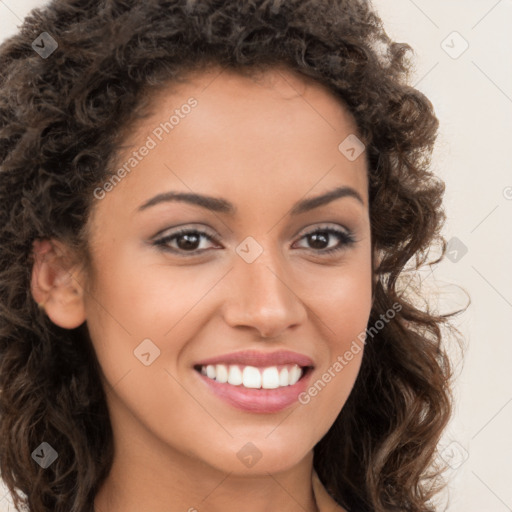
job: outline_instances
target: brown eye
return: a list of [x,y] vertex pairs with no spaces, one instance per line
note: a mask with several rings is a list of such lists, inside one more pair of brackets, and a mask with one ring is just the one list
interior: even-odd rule
[[[351,233],[332,228],[321,228],[304,235],[301,240],[306,239],[310,249],[313,249],[320,254],[328,254],[342,250],[347,247],[353,245],[356,241]],[[332,240],[336,241],[337,238],[338,244],[332,245],[331,242]]]
[[191,254],[203,252],[207,250],[201,242],[204,240],[212,242],[217,242],[217,238],[203,231],[187,229],[184,229],[165,236],[155,241],[153,244],[165,250],[175,253],[189,253]]
[[179,249],[186,250],[186,251],[191,250],[196,250],[200,241],[201,236],[196,233],[186,233],[173,237],[176,239],[176,243]]

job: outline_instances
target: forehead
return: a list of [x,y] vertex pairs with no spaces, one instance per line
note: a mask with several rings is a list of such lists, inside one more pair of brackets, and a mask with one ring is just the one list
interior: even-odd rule
[[[161,87],[150,94],[149,111],[154,114],[162,114],[162,109],[174,106],[192,95],[202,99],[202,105],[215,103],[237,109],[240,114],[253,112],[256,110],[263,111],[268,108],[280,106],[279,112],[282,113],[293,108],[307,107],[333,129],[337,129],[336,124],[341,121],[353,134],[358,131],[357,123],[344,101],[326,86],[310,77],[285,67],[279,66],[262,69],[227,69],[216,66],[211,66],[203,70],[190,71],[179,78],[179,82],[173,82]],[[232,119],[233,121],[240,121],[240,117]]]
[[141,203],[156,194],[172,190],[220,196],[231,196],[231,202],[245,204],[247,211],[272,203],[272,208],[278,208],[302,198],[317,195],[333,188],[345,185],[354,187],[367,202],[366,162],[364,153],[356,161],[351,161],[339,150],[340,143],[358,132],[355,120],[343,103],[322,84],[287,69],[277,68],[246,75],[230,70],[210,68],[205,71],[189,73],[183,81],[171,83],[154,94],[149,105],[149,115],[136,123],[126,143],[129,149],[118,162],[118,167],[129,161],[131,154],[151,139],[152,147],[109,196],[109,200]]

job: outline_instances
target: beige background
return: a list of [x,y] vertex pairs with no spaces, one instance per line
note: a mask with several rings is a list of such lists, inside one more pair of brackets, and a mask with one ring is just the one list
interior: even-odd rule
[[[434,170],[447,182],[446,205],[448,219],[443,233],[450,242],[450,259],[423,275],[424,283],[442,290],[444,298],[440,305],[463,304],[465,298],[454,285],[462,285],[471,294],[472,306],[456,323],[466,337],[468,345],[464,364],[458,364],[457,401],[455,415],[439,447],[440,455],[451,463],[449,490],[440,498],[440,505],[448,504],[448,512],[512,512],[512,437],[512,347],[509,325],[512,318],[512,277],[510,271],[512,248],[512,164],[507,150],[512,144],[512,33],[509,28],[512,17],[512,0],[373,0],[389,35],[395,40],[409,43],[414,48],[416,66],[413,83],[432,100],[441,123],[440,134],[434,156]],[[0,0],[0,41],[14,32],[31,8],[45,4],[39,0]],[[0,486],[0,512],[13,511],[6,490]]]

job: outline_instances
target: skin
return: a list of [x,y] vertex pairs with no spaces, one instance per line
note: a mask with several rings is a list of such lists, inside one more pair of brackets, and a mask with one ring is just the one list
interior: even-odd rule
[[[118,185],[95,203],[89,222],[92,269],[64,257],[68,248],[59,241],[44,241],[35,245],[36,263],[33,270],[32,293],[54,323],[70,329],[86,322],[101,368],[115,440],[115,465],[95,500],[96,511],[111,512],[208,510],[213,512],[243,509],[247,512],[317,510],[311,485],[313,448],[332,425],[350,393],[361,365],[362,349],[306,406],[299,403],[277,413],[259,414],[238,410],[211,393],[192,366],[200,360],[248,348],[268,352],[284,348],[310,356],[315,364],[311,384],[320,377],[366,328],[372,303],[372,267],[366,156],[350,161],[338,149],[338,145],[358,128],[348,110],[322,85],[278,67],[254,79],[214,68],[191,75],[188,81],[155,94],[151,116],[138,123],[129,141],[133,145],[125,156],[142,146],[154,129],[192,96],[199,102]],[[226,199],[238,209],[234,216],[182,202],[164,202],[139,212],[138,207],[161,192],[192,192]],[[181,256],[151,244],[178,228],[198,229],[217,236],[218,243],[203,236],[195,244],[196,256],[181,248]],[[346,196],[294,217],[289,212],[297,201],[322,194],[342,185],[356,189],[363,201]],[[356,241],[346,247],[336,235],[329,235],[322,246],[303,235],[328,227],[350,232]],[[134,350],[148,337],[161,353],[148,367],[134,357]],[[254,262],[248,263],[234,250],[250,235],[264,250]],[[236,455],[250,441],[261,452],[261,459],[250,469]],[[186,244],[182,237],[167,243],[177,251]],[[337,245],[342,249],[327,256],[321,251]]]

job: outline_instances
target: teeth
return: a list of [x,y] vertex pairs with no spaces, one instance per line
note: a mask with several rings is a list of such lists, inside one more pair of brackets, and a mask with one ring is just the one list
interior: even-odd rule
[[251,366],[246,366],[243,371],[242,375],[243,379],[242,386],[249,388],[260,388],[262,379],[260,371],[256,368]]
[[216,380],[222,383],[226,383],[228,380],[228,371],[226,366],[224,365],[219,364],[215,366],[215,371],[216,375],[215,376]]
[[229,367],[229,371],[228,382],[229,384],[237,386],[242,384],[243,380],[242,372],[241,371],[239,367],[234,365]]
[[289,382],[289,384],[292,385],[296,383],[300,378],[302,374],[302,372],[301,368],[296,365],[290,370],[289,377],[288,376]]
[[221,383],[228,383],[235,386],[242,386],[247,388],[260,389],[273,389],[293,385],[299,380],[303,373],[303,369],[296,364],[283,366],[280,370],[275,366],[263,368],[259,368],[251,366],[245,366],[242,371],[239,365],[232,365],[216,364],[216,365],[201,366],[201,373],[211,379],[216,380]]
[[279,375],[278,371],[276,367],[272,367],[268,368],[265,368],[262,373],[262,388],[267,389],[274,389],[279,387]]
[[282,369],[279,375],[279,385],[282,386],[287,386],[289,383],[289,373],[287,368],[286,367]]
[[[206,368],[206,374],[209,378],[214,379],[216,375],[215,367],[212,365],[208,365]],[[202,368],[204,368],[203,366]]]

